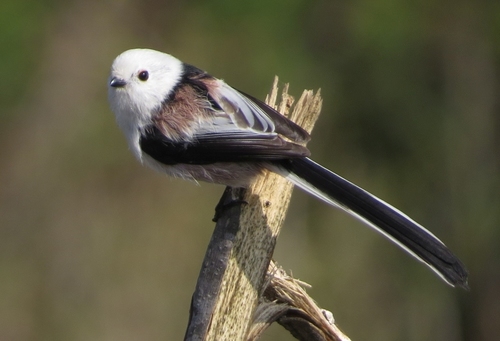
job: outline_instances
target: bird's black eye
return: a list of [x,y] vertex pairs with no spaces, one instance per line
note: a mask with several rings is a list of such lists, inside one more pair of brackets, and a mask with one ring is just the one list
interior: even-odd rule
[[138,75],[138,78],[142,81],[147,81],[149,77],[149,75],[148,71],[147,71],[143,70],[145,71],[140,71]]

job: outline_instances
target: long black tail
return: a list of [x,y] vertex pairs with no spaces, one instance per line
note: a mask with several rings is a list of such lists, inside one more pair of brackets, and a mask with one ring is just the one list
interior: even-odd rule
[[448,283],[453,286],[458,286],[468,289],[467,279],[468,273],[465,267],[457,257],[434,235],[400,211],[364,190],[318,164],[308,158],[290,159],[280,165],[286,171],[284,175],[297,186],[311,194],[332,205],[339,207],[363,221],[383,234],[419,260],[426,264]]

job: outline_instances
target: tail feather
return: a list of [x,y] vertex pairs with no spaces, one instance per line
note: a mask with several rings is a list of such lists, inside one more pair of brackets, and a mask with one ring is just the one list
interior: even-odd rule
[[449,284],[453,286],[458,286],[468,289],[467,280],[468,273],[461,261],[436,237],[430,232],[400,211],[364,190],[316,163],[308,158],[297,158],[299,159],[288,160],[280,166],[286,170],[285,176],[293,183],[307,192],[332,205],[341,208],[376,229],[419,260],[426,264]]

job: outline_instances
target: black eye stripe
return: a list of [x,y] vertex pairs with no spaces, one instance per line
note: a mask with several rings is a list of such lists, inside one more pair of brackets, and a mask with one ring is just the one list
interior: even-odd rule
[[144,70],[138,73],[138,78],[142,81],[147,81],[149,77],[149,75],[148,71]]

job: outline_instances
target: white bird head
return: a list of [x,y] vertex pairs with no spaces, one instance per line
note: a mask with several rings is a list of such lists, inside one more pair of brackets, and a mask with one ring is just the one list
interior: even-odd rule
[[127,133],[131,129],[144,126],[150,123],[151,116],[161,105],[179,82],[182,75],[183,66],[181,61],[170,55],[149,49],[133,49],[124,52],[117,57],[112,64],[110,76],[108,82],[108,96],[111,107],[121,128]]
[[180,81],[183,70],[182,62],[170,55],[153,50],[145,49],[133,49],[124,52],[117,57],[112,64],[111,71],[108,81],[108,98],[111,108],[115,115],[118,124],[125,134],[132,152],[141,160],[141,155],[138,143],[141,129],[151,123],[152,116],[161,106]]

